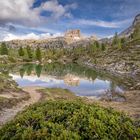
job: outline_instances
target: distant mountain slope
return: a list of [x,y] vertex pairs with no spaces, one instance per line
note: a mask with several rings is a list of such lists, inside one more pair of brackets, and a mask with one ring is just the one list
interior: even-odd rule
[[58,37],[54,38],[41,40],[17,40],[7,41],[6,44],[10,47],[15,48],[19,48],[20,46],[24,47],[28,46],[27,45],[32,47],[35,48],[39,46],[39,47],[44,48],[65,48],[74,47],[81,46],[85,47],[88,46],[96,40],[95,38],[91,37],[87,38],[83,38],[78,40],[71,41],[71,43],[67,42],[67,39],[64,37]]
[[139,24],[140,24],[140,14],[138,14],[135,18],[131,26],[129,27],[118,35],[121,37],[129,37],[134,31],[135,27]]

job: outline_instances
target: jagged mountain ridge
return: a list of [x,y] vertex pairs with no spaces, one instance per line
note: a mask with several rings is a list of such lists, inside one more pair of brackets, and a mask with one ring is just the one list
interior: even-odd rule
[[[62,37],[51,38],[39,40],[17,40],[7,41],[6,44],[10,47],[21,47],[19,46],[26,47],[28,45],[35,48],[38,46],[44,48],[67,48],[71,47],[84,46],[84,47],[89,45],[93,43],[98,38],[92,37],[93,36],[86,38],[88,37],[82,37],[80,30],[70,30],[67,32],[65,32],[69,34],[67,36],[66,34]],[[138,14],[134,19],[134,20],[131,26],[126,29],[127,30],[122,31],[119,35],[119,37],[124,37],[128,38],[134,31],[135,27],[139,24],[140,24],[140,14]],[[103,38],[98,41],[102,43],[109,42],[109,44],[112,40],[112,38]],[[74,32],[75,35],[72,35],[70,34]]]
[[7,41],[6,44],[10,47],[15,48],[19,48],[20,46],[25,47],[28,45],[34,48],[38,47],[38,46],[42,48],[65,48],[74,47],[81,46],[85,47],[93,43],[96,39],[94,37],[84,38],[83,38],[69,42],[68,40],[67,42],[67,38],[63,37],[58,37],[54,38],[41,40],[17,40]]
[[131,26],[129,27],[118,35],[121,37],[129,37],[134,31],[136,25],[139,24],[140,24],[140,14],[136,15],[136,16]]

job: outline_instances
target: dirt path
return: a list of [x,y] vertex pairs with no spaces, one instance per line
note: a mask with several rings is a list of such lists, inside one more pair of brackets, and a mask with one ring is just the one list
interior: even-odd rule
[[40,88],[38,87],[24,87],[23,90],[29,93],[30,97],[30,98],[29,100],[20,102],[20,103],[13,107],[9,109],[5,109],[7,108],[3,109],[3,110],[0,115],[0,126],[11,120],[15,117],[17,113],[23,110],[24,110],[25,107],[35,103],[39,101],[40,100],[42,96],[41,97],[41,93],[37,92],[36,90]]

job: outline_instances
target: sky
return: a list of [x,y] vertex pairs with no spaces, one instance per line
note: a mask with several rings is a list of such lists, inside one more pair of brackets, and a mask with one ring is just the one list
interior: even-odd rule
[[1,8],[0,17],[0,40],[24,39],[44,39],[49,37],[53,37],[62,36],[64,32],[70,29],[80,29],[83,35],[86,36],[96,35],[99,38],[109,37],[114,35],[115,31],[119,33],[131,25],[133,21],[135,16],[140,13],[140,0],[0,0],[0,10]]

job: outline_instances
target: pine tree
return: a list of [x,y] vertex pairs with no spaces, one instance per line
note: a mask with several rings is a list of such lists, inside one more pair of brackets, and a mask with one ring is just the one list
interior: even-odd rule
[[112,46],[116,46],[118,42],[118,36],[117,31],[114,36],[112,44],[114,45]]
[[132,35],[133,35],[133,39],[135,40],[136,39],[140,39],[140,24],[137,24],[135,27],[134,31]]
[[122,47],[121,39],[118,39],[117,43],[118,49],[121,49]]
[[122,47],[126,47],[125,46],[127,42],[126,43],[126,38],[121,38],[120,40]]
[[36,53],[36,59],[41,62],[42,56],[41,55],[41,51],[39,47],[37,47],[36,51],[35,55]]
[[100,48],[100,45],[98,41],[95,41],[95,45],[97,49]]
[[20,56],[24,56],[24,51],[22,47],[20,47],[18,51],[19,55]]
[[102,51],[105,51],[106,46],[104,45],[106,44],[102,43],[101,46]]
[[40,77],[42,70],[42,66],[40,65],[36,65],[35,69],[36,73],[37,76]]
[[32,59],[33,55],[31,51],[31,49],[28,45],[26,48],[28,57],[30,59]]
[[4,42],[1,44],[0,53],[2,55],[8,55],[8,49],[5,43]]

